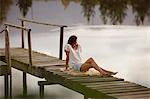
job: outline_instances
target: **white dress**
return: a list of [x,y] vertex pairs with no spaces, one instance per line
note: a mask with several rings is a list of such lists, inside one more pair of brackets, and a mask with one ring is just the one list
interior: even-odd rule
[[74,68],[75,70],[79,70],[80,72],[80,68],[82,64],[81,53],[81,47],[79,44],[78,47],[76,50],[72,48],[70,44],[66,44],[64,48],[64,50],[69,52],[69,63],[68,63],[70,68]]

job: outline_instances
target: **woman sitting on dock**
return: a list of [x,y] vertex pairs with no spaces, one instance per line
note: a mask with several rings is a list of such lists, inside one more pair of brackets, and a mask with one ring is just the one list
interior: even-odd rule
[[90,68],[94,68],[95,70],[99,71],[100,75],[105,76],[115,75],[117,72],[114,72],[106,70],[102,68],[97,65],[93,58],[89,58],[88,60],[83,63],[82,64],[81,58],[81,54],[80,56],[81,51],[81,47],[77,42],[77,36],[73,35],[69,37],[68,42],[65,46],[65,49],[64,47],[66,54],[66,69],[67,71],[70,67],[71,68],[77,71],[84,72],[88,71]]

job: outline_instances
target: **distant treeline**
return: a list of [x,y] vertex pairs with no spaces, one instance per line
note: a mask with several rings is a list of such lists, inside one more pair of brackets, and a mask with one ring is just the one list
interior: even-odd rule
[[[82,6],[83,10],[83,14],[85,18],[86,16],[87,21],[90,21],[91,17],[94,17],[95,15],[95,8],[96,6],[99,8],[100,18],[102,18],[104,24],[105,24],[110,20],[112,24],[122,24],[122,23],[125,18],[127,14],[127,9],[131,9],[133,14],[135,18],[135,22],[137,25],[141,25],[145,23],[144,22],[145,18],[148,18],[150,21],[150,0],[61,0],[61,2],[65,9],[67,9],[68,6],[71,2],[78,3]],[[12,5],[14,3],[19,7],[21,13],[24,18],[27,14],[30,7],[32,7],[32,4],[33,0],[18,0],[15,3],[14,0],[0,0],[0,25],[6,18],[8,10],[9,12],[10,5]],[[50,0],[35,0],[37,1],[41,1],[50,2]]]

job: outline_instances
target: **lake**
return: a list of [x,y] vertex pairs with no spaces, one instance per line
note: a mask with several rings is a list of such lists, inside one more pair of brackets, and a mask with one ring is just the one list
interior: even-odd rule
[[[1,27],[0,31],[4,28],[3,23],[7,22],[15,24],[21,24],[17,17],[23,17],[44,22],[65,25],[69,26],[64,30],[64,40],[63,44],[66,44],[67,40],[70,35],[78,35],[78,41],[82,46],[83,51],[82,55],[84,60],[92,56],[98,64],[102,67],[110,70],[119,72],[115,77],[123,78],[128,81],[134,82],[150,88],[150,26],[149,16],[150,10],[150,0],[141,0],[137,1],[129,0],[120,0],[116,2],[116,0],[109,1],[103,0],[39,0],[18,0],[18,2],[15,0],[1,0],[0,4],[1,12],[0,21]],[[39,51],[44,53],[58,57],[59,53],[59,28],[32,24],[26,24],[27,27],[32,28],[32,40],[33,50]],[[84,99],[84,96],[78,93],[59,85],[52,85],[45,88],[46,99]],[[12,68],[13,86],[13,99],[22,99],[22,72]],[[38,98],[38,88],[37,81],[45,79],[40,79],[30,75],[28,75],[28,93],[29,99]],[[11,47],[20,47],[20,30],[10,28],[11,42]],[[0,99],[3,99],[4,92],[3,90],[4,88],[3,77],[0,77]],[[0,48],[4,46],[4,34],[0,34]],[[24,46],[27,47],[27,40]],[[63,52],[63,59],[65,59],[65,56]]]

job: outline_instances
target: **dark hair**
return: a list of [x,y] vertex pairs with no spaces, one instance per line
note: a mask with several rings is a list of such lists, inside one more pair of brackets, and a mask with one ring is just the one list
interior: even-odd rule
[[68,40],[68,44],[72,45],[72,44],[76,42],[77,38],[77,36],[73,35],[71,36],[70,36]]

